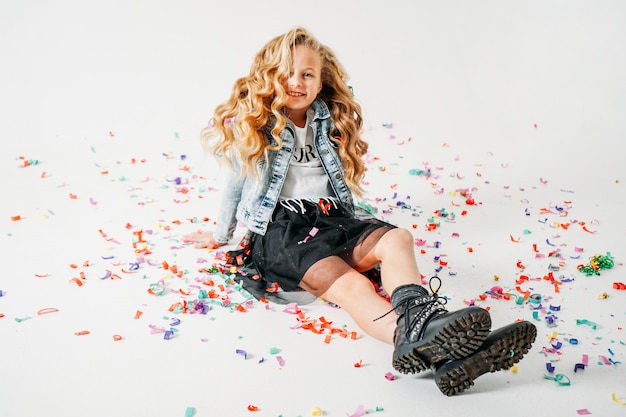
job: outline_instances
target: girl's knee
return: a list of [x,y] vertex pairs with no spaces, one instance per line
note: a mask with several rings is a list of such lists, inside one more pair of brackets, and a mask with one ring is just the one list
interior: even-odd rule
[[391,247],[395,248],[400,247],[412,247],[414,243],[414,236],[409,230],[401,228],[394,228],[386,233],[384,236],[384,247]]
[[369,293],[376,293],[376,290],[372,282],[367,277],[356,271],[352,271],[343,275],[333,282],[321,297],[341,305],[340,299],[341,301],[347,297],[352,298],[362,296]]

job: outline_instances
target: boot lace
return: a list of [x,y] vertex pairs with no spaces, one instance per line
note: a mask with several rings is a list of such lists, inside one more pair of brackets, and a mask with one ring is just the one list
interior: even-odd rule
[[[434,313],[438,311],[445,311],[445,305],[447,302],[447,298],[439,296],[438,292],[441,287],[442,283],[441,279],[435,274],[429,281],[429,289],[432,294],[414,298],[408,298],[378,318],[374,319],[374,321],[381,319],[394,311],[401,310],[400,317],[404,316],[406,336],[408,336],[417,326],[421,329],[429,317]],[[409,309],[418,307],[420,310],[414,317],[410,318]],[[433,282],[437,283],[435,288]]]

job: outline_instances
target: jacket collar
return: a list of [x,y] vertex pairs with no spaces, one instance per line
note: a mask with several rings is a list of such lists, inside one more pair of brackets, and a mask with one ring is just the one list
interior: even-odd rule
[[325,119],[330,117],[330,112],[327,104],[321,99],[320,98],[316,98],[316,100],[311,104],[311,108],[315,111],[314,112],[313,120],[318,119]]

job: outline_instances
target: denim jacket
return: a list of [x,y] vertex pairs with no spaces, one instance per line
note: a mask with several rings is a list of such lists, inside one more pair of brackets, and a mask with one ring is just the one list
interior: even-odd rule
[[[287,119],[287,127],[279,134],[283,142],[281,149],[267,152],[267,158],[261,159],[257,166],[259,178],[242,177],[235,161],[232,170],[229,174],[223,195],[214,236],[215,241],[223,243],[228,242],[233,236],[238,221],[242,223],[253,233],[264,235],[278,201],[290,162],[293,154],[295,131],[293,124]],[[330,112],[324,100],[316,99],[311,105],[314,115],[310,123],[313,130],[314,143],[324,169],[328,176],[332,188],[343,207],[351,214],[355,214],[353,197],[344,177],[344,170],[337,151],[337,145],[328,138],[334,127],[330,119]],[[268,142],[273,145],[277,143],[270,133],[271,125],[265,129]]]

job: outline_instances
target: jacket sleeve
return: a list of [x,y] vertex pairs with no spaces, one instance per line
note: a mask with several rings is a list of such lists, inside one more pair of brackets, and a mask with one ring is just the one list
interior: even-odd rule
[[226,243],[233,237],[237,224],[236,213],[241,198],[245,177],[240,174],[240,170],[234,160],[230,167],[223,191],[214,233],[214,239],[220,243]]

